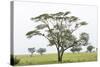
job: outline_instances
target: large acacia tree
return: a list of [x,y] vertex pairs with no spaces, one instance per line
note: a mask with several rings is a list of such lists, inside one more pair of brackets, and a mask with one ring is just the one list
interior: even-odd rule
[[56,46],[58,57],[58,62],[62,62],[62,59],[64,51],[72,47],[76,46],[87,45],[88,43],[89,35],[87,33],[83,32],[81,33],[79,38],[78,38],[73,34],[76,30],[82,26],[84,26],[88,24],[84,21],[81,21],[78,17],[74,16],[71,16],[69,11],[65,11],[67,12],[60,12],[52,14],[42,14],[38,16],[34,17],[31,18],[31,20],[39,24],[31,31],[30,31],[27,33],[26,34],[27,37],[30,38],[33,36],[37,35],[45,37],[49,42],[50,43],[49,46]]

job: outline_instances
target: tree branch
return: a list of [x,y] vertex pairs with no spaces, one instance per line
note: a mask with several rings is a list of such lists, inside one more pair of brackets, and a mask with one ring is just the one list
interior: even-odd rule
[[64,51],[71,47],[75,46],[76,45],[72,45],[64,49]]
[[72,33],[77,30],[77,29],[81,27],[80,25],[78,28],[76,28],[70,32]]
[[[46,23],[47,21],[48,23],[47,19],[45,23],[45,20],[44,22],[47,26],[51,35],[51,36],[55,43],[55,44],[57,48],[57,43],[55,39],[52,35],[52,34],[55,35],[51,30],[48,24]],[[49,41],[50,41],[50,40],[49,39]]]

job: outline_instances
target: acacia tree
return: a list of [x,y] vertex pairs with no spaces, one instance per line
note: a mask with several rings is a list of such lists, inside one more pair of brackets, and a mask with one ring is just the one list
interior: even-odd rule
[[74,52],[78,52],[78,53],[83,49],[80,47],[73,47],[69,50],[74,53]]
[[79,53],[82,49],[83,48],[79,47],[75,50]]
[[87,48],[88,53],[89,52],[93,52],[91,51],[95,48],[91,45],[90,44]]
[[37,50],[37,54],[38,52],[40,55],[44,55],[42,54],[47,51],[46,50],[45,48],[40,48]]
[[89,37],[87,33],[84,32],[80,34],[80,38],[79,39],[76,37],[75,36],[73,33],[79,28],[82,26],[86,25],[88,24],[84,21],[82,21],[77,17],[68,15],[71,13],[68,11],[64,12],[60,12],[52,14],[42,14],[38,16],[34,17],[31,18],[31,20],[39,24],[31,31],[30,31],[25,35],[29,38],[31,38],[33,36],[37,35],[45,37],[49,42],[50,43],[49,46],[56,46],[58,57],[58,62],[62,62],[62,59],[64,51],[68,49],[69,48],[74,47],[72,46],[86,45],[88,42]]
[[73,48],[72,48],[69,50],[73,53],[75,53],[75,49]]
[[35,51],[35,48],[34,47],[32,48],[28,48],[28,51],[32,54],[29,56],[33,57],[32,56]]

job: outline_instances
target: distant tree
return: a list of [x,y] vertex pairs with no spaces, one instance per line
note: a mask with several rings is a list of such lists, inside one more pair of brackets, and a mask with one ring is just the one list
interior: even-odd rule
[[41,55],[43,55],[44,52],[46,52],[46,48],[40,48],[37,50],[37,54],[38,53]]
[[97,52],[95,50],[92,52]]
[[[77,46],[81,46],[79,45],[83,46],[87,45],[89,39],[89,35],[87,33],[83,32],[81,33],[79,38],[76,37],[73,33],[81,27],[87,25],[88,23],[84,21],[80,20],[80,18],[77,18],[79,17],[68,15],[72,12],[67,11],[65,12],[59,12],[50,14],[46,13],[40,15],[35,17],[32,17],[31,20],[37,23],[39,23],[38,25],[34,27],[34,29],[26,33],[26,35],[29,39],[30,38],[36,35],[41,36],[42,36],[48,40],[49,42],[49,46],[55,46],[57,51],[58,59],[58,63],[62,63],[62,58],[65,51],[70,48],[77,45]],[[42,32],[43,31],[45,32]]]
[[34,47],[32,48],[28,48],[28,51],[32,54],[29,56],[33,57],[32,56],[35,51],[35,48]]
[[76,51],[79,53],[82,49],[83,48],[80,47],[76,48]]
[[75,53],[75,49],[73,48],[72,48],[69,50],[73,53]]
[[91,51],[95,48],[91,45],[90,44],[87,48],[88,53],[89,52],[93,52]]
[[74,52],[78,52],[78,53],[83,49],[80,47],[74,47],[69,50],[74,53]]

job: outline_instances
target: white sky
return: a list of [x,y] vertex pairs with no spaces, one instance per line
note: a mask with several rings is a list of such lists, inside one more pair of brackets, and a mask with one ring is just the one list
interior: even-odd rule
[[[27,2],[18,2],[18,1],[14,3],[14,54],[27,54],[29,53],[27,49],[31,47],[35,47],[36,49],[41,48],[39,47],[46,48],[47,50],[46,54],[47,53],[54,53],[56,52],[56,48],[53,46],[54,47],[50,47],[48,46],[47,48],[48,40],[45,39],[45,38],[38,36],[34,36],[34,37],[30,39],[26,39],[28,38],[24,35],[29,31],[30,31],[34,29],[35,23],[29,19],[32,17],[34,17],[44,13],[53,13],[60,12],[71,11],[71,15],[79,17],[82,20],[87,21],[88,25],[86,26],[84,26],[77,30],[74,34],[77,36],[80,34],[78,33],[85,32],[89,33],[90,37],[90,40],[89,41],[91,44],[92,45],[96,47],[97,47],[97,8],[94,6],[89,6],[77,5],[61,4],[47,3]],[[82,48],[85,50],[85,47]]]

